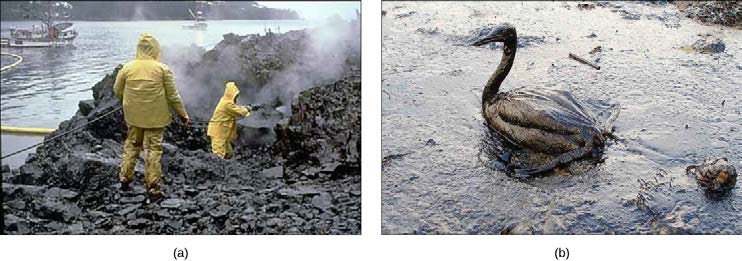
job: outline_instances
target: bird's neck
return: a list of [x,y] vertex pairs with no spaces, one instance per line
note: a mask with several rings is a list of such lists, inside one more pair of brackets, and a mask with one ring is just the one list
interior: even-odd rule
[[499,91],[501,85],[504,80],[510,71],[512,67],[515,57],[517,45],[517,37],[512,38],[504,42],[503,53],[501,60],[499,65],[495,71],[491,76],[486,84],[482,95],[482,99],[483,105],[493,99]]

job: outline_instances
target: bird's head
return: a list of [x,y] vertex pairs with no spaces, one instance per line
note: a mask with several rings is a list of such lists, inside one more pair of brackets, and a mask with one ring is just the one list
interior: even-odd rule
[[480,46],[494,42],[504,42],[511,41],[516,39],[516,32],[515,27],[507,23],[496,26],[489,33],[485,33],[480,36],[477,40],[470,45],[474,46]]

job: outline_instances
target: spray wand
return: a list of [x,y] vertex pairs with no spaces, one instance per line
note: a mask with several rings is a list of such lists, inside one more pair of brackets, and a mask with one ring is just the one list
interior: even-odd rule
[[[190,120],[191,124],[190,125],[196,128],[206,128],[210,122],[217,122],[219,121],[199,120],[192,119]],[[257,111],[262,110],[265,106],[266,105],[260,104],[255,105],[253,104],[252,104],[245,105],[251,113],[255,111]],[[196,125],[201,125],[199,126],[194,126]]]

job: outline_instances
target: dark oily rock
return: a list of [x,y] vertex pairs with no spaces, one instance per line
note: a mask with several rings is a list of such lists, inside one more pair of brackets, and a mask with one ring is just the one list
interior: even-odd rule
[[216,209],[212,210],[212,211],[210,214],[213,218],[218,219],[224,219],[228,215],[231,210],[231,207],[228,205],[219,205]]
[[266,222],[266,226],[275,228],[279,228],[284,226],[284,220],[280,218],[271,218]]
[[22,200],[13,200],[11,201],[4,201],[6,206],[12,209],[26,209],[26,203]]
[[137,229],[141,229],[146,227],[148,225],[149,221],[146,219],[141,218],[137,218],[137,219],[127,221],[127,226],[131,228]]
[[24,164],[20,167],[17,175],[12,176],[9,180],[10,182],[15,184],[36,185],[43,185],[49,178],[49,176],[44,174],[42,169],[35,165]]
[[721,39],[717,37],[713,37],[710,35],[702,35],[702,38],[698,40],[689,48],[698,53],[711,54],[724,52],[725,48],[725,44]]
[[82,212],[78,206],[73,204],[63,202],[58,199],[54,199],[44,198],[41,203],[35,206],[35,214],[39,217],[56,221],[69,221],[81,215]]
[[177,198],[169,198],[165,200],[163,200],[160,204],[160,206],[164,208],[174,209],[178,209],[184,202],[184,200]]
[[[253,148],[260,148],[267,145],[273,144],[276,140],[276,136],[274,130],[270,128],[266,127],[256,127],[238,125],[238,139],[234,142],[241,144],[246,147]],[[278,117],[283,117],[282,115]]]
[[30,211],[23,216],[29,216],[33,215],[40,218],[63,222],[70,221],[80,216],[82,213],[81,209],[72,201],[78,193],[68,190],[56,188],[46,188],[37,186],[23,185],[18,185],[3,183],[3,199],[5,202],[4,207],[12,208],[19,211]]
[[2,191],[5,202],[11,201],[16,199],[20,199],[22,200],[28,197],[34,197],[36,196],[43,197],[43,194],[45,191],[44,187],[28,185],[21,185],[9,183],[2,183]]
[[199,194],[199,190],[196,189],[192,187],[186,187],[184,190],[187,196],[195,196]]
[[7,214],[3,216],[3,225],[4,230],[2,231],[4,235],[6,230],[7,231],[18,231],[18,225],[21,220],[20,218],[12,214]]
[[328,193],[320,193],[319,195],[314,197],[311,202],[312,205],[317,208],[325,212],[327,212],[332,206],[332,197],[333,196]]
[[320,171],[321,172],[328,173],[332,173],[336,171],[342,164],[337,162],[333,162],[333,163],[326,164]]
[[83,100],[78,103],[79,111],[83,116],[87,116],[95,107],[95,101],[94,99],[91,99],[87,100]]
[[209,189],[209,185],[205,184],[200,184],[196,186],[196,189],[201,190],[201,191]]
[[282,196],[287,197],[299,197],[310,196],[319,195],[320,191],[316,189],[309,187],[298,187],[293,189],[291,188],[284,188],[280,189],[277,193]]
[[47,189],[45,193],[44,192],[45,197],[50,198],[63,198],[69,200],[71,200],[75,198],[80,194],[76,192],[64,189],[56,188],[57,187],[53,187],[48,189]]
[[310,167],[305,169],[300,172],[304,177],[312,178],[317,178],[320,171],[320,168],[316,167]]
[[398,18],[406,18],[411,16],[417,13],[415,12],[417,11],[410,11],[408,12],[396,15],[395,17]]
[[117,212],[115,213],[120,216],[125,216],[133,212],[141,206],[141,204],[136,204],[134,205],[125,207]]
[[[335,83],[310,89],[299,94],[292,104],[292,115],[287,124],[277,124],[275,128],[278,139],[274,147],[279,156],[287,159],[284,165],[284,177],[291,182],[295,181],[304,176],[301,171],[311,168],[321,168],[330,163],[338,162],[355,171],[351,171],[347,173],[360,173],[360,118],[361,114],[360,101],[361,85],[359,75],[355,70],[353,74]],[[318,120],[322,122],[323,127],[320,127]]]
[[75,235],[84,234],[85,232],[82,222],[77,222],[67,227],[65,234],[71,234]]
[[156,212],[157,216],[164,218],[170,218],[171,216],[171,215],[167,209],[161,209]]
[[120,203],[125,204],[141,203],[145,202],[146,198],[144,195],[137,195],[139,196],[129,197],[124,197],[120,199]]
[[111,219],[107,217],[105,218],[96,218],[94,224],[96,228],[98,228],[107,229],[111,227]]
[[111,216],[111,214],[105,212],[93,210],[94,211],[88,211],[87,214],[94,218],[103,218]]
[[721,193],[729,191],[735,186],[737,179],[737,172],[734,166],[730,164],[726,158],[719,158],[715,159],[707,157],[701,165],[695,166],[689,166],[686,170],[687,173],[695,177],[699,185],[707,191],[717,193]]
[[261,172],[263,176],[276,179],[284,177],[283,176],[283,166],[278,166],[267,169],[265,169]]
[[52,177],[49,182],[54,185],[64,188],[70,188],[78,190],[94,191],[102,189],[109,186],[117,180],[115,179],[120,171],[120,159],[115,159],[105,158],[97,154],[89,153],[80,153],[78,154],[71,154],[65,155],[63,159],[67,163],[65,170]]

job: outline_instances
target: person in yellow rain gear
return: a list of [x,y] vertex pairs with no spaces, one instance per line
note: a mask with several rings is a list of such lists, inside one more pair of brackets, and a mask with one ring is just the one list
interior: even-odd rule
[[162,169],[161,165],[162,145],[164,129],[172,120],[169,108],[173,109],[187,126],[189,122],[189,117],[174,83],[174,76],[169,67],[160,62],[160,48],[159,43],[151,34],[143,33],[139,39],[136,52],[136,59],[125,64],[118,73],[114,85],[114,92],[123,102],[124,117],[128,128],[126,140],[123,147],[123,157],[121,165],[120,181],[122,190],[127,190],[135,175],[134,170],[139,153],[144,149],[145,173],[145,188],[152,201],[157,201],[163,196],[161,189]]
[[207,134],[211,139],[212,152],[216,155],[223,159],[229,159],[233,157],[233,151],[231,142],[237,138],[237,130],[236,117],[248,117],[250,112],[248,107],[236,105],[236,99],[239,94],[239,89],[234,81],[227,81],[224,94],[216,107],[212,117],[209,122]]

